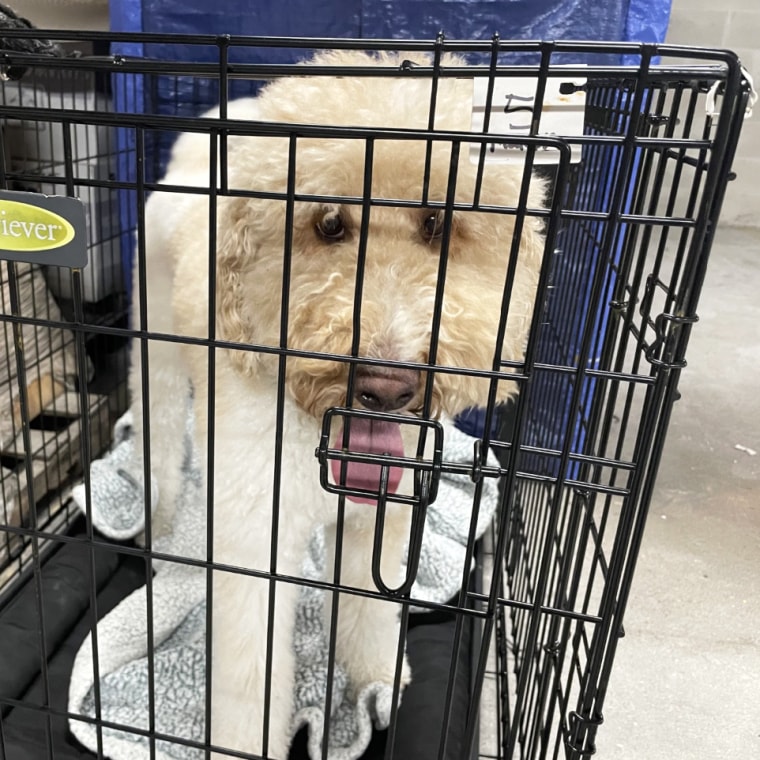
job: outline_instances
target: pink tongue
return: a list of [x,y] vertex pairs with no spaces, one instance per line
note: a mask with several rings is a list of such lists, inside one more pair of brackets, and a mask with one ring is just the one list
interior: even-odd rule
[[[348,448],[350,452],[402,457],[404,453],[400,429],[398,423],[360,418],[352,418],[350,425]],[[380,487],[382,465],[354,462],[342,463],[336,460],[331,460],[331,467],[333,478],[336,484],[340,484],[349,488],[373,491],[377,492]],[[393,494],[398,489],[404,470],[399,467],[389,467],[387,491]],[[353,502],[375,504],[378,499],[356,496],[347,496]],[[335,444],[335,448],[342,448],[344,432],[341,427]],[[345,478],[341,480],[341,470],[345,465]]]

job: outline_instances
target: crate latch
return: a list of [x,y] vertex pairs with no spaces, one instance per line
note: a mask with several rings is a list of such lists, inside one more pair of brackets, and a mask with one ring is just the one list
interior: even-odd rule
[[[372,578],[379,591],[387,595],[398,596],[410,593],[418,569],[427,508],[436,499],[441,471],[443,444],[443,428],[439,422],[400,415],[345,408],[330,408],[324,415],[319,445],[315,452],[320,465],[320,484],[328,492],[343,496],[349,500],[375,509],[375,525],[372,560]],[[406,505],[411,511],[411,523],[405,576],[399,586],[388,586],[382,577],[381,562],[384,527],[389,504]]]

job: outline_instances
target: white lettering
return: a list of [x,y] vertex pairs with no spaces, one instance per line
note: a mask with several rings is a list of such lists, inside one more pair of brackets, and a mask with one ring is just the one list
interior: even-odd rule
[[0,234],[17,238],[24,237],[28,239],[33,237],[42,241],[55,241],[56,232],[61,231],[61,225],[30,222],[19,220],[8,220],[5,218],[6,212],[1,210],[0,215],[4,218],[0,218]]

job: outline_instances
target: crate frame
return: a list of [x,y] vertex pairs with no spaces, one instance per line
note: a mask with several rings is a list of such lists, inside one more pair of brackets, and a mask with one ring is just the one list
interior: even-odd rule
[[[552,143],[563,156],[553,180],[558,191],[567,189],[570,209],[556,196],[546,215],[550,242],[560,231],[581,236],[583,226],[599,225],[598,249],[608,259],[589,261],[588,304],[584,325],[552,347],[533,339],[519,370],[523,388],[509,417],[487,411],[481,445],[497,451],[502,492],[496,521],[482,548],[467,547],[489,581],[480,592],[463,587],[455,607],[459,643],[466,620],[481,626],[466,741],[472,757],[588,759],[595,751],[607,684],[619,638],[660,458],[690,334],[749,93],[738,59],[730,52],[627,43],[464,41],[319,40],[163,35],[55,33],[72,44],[93,40],[127,46],[146,43],[199,46],[216,52],[212,62],[158,61],[113,55],[56,60],[7,52],[4,64],[142,78],[174,76],[218,80],[223,114],[209,126],[191,117],[148,113],[87,113],[74,109],[0,107],[0,117],[103,126],[137,136],[119,143],[119,156],[138,172],[108,180],[73,177],[71,156],[64,156],[64,176],[42,177],[73,196],[77,187],[136,194],[137,206],[124,212],[125,226],[139,229],[145,195],[156,188],[159,169],[146,170],[141,160],[152,151],[146,136],[179,131],[203,131],[223,145],[227,135],[251,129],[224,116],[232,81],[291,75],[293,66],[231,62],[230,51],[281,46],[304,51],[326,47],[424,51],[434,55],[434,65],[413,75],[438,77],[461,75],[440,65],[441,52],[457,52],[489,58],[477,75],[491,78],[521,71],[526,64],[498,63],[503,54],[530,57],[532,68],[544,82],[557,58],[574,55],[619,56],[638,60],[638,66],[615,63],[563,70],[598,80],[597,92],[586,107],[604,118],[583,136],[569,141],[526,138],[529,168],[539,145]],[[80,271],[71,272],[75,314],[69,321],[36,320],[40,326],[63,326],[76,333],[79,366],[85,368],[85,335],[118,336],[145,342],[173,337],[93,322],[82,311]],[[572,192],[589,187],[582,171],[597,161],[636,181],[614,181],[612,198],[602,198],[603,211],[573,208]],[[0,526],[0,533],[23,537],[33,549],[29,572],[39,589],[43,563],[40,548],[76,540],[33,523],[30,527]],[[488,682],[495,684],[496,751],[476,750],[479,723],[476,707]],[[677,173],[695,171],[684,215],[674,215],[681,176],[672,181],[664,212],[659,193],[671,160]],[[689,130],[697,123],[697,109],[711,88],[719,88],[720,113],[706,115],[701,133],[676,135],[683,97]],[[566,406],[550,406],[549,420],[563,420],[552,439],[531,405],[537,397],[562,399]],[[149,536],[145,549],[119,546],[118,553],[143,558],[148,572],[156,559],[175,559],[152,551]],[[579,143],[587,153],[580,168],[569,164],[567,142]],[[680,237],[669,281],[666,261],[669,231]],[[606,558],[608,520],[614,524],[615,498],[624,502]],[[93,551],[109,546],[88,525],[85,545]],[[95,459],[87,432],[81,436],[81,462]],[[591,544],[595,550],[591,568],[572,560]],[[347,130],[305,128],[298,135],[349,134]],[[543,291],[550,289],[549,272],[558,272],[556,259],[545,261]],[[582,590],[582,578],[588,583],[581,609],[564,606]],[[647,273],[649,242],[657,240],[654,271]],[[86,429],[88,410],[86,381],[79,390]],[[616,442],[613,430],[622,395],[624,414]],[[658,57],[698,62],[659,66],[652,62]],[[594,598],[594,574],[604,576],[601,599]],[[634,407],[643,408],[631,449],[629,428],[635,428]],[[578,354],[585,361],[569,362],[551,348]],[[29,322],[14,312],[1,318],[14,324]],[[529,568],[535,555],[542,559],[536,577]],[[21,393],[27,441],[28,402]],[[3,170],[6,180],[31,178]],[[275,133],[290,134],[288,125],[272,127]],[[618,484],[618,472],[631,477],[627,485]],[[367,139],[390,136],[364,130]],[[208,345],[225,349],[224,342],[212,339]],[[549,519],[543,523],[542,508],[549,504]],[[437,135],[435,139],[456,140],[462,136]],[[20,706],[18,700],[6,700],[2,706]],[[364,69],[362,76],[385,75]],[[164,737],[148,731],[151,741]],[[584,625],[594,626],[590,639]]]

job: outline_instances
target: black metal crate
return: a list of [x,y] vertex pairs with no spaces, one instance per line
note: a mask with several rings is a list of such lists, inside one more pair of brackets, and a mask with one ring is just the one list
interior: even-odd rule
[[[427,42],[268,39],[60,33],[66,46],[85,54],[56,57],[7,52],[4,64],[13,75],[0,92],[4,189],[80,197],[88,208],[90,267],[46,267],[56,311],[23,312],[18,303],[24,264],[4,263],[11,295],[2,315],[12,384],[42,379],[48,357],[28,363],[18,330],[61,331],[70,346],[69,415],[54,398],[35,406],[31,393],[18,389],[16,477],[26,495],[24,513],[13,512],[6,492],[0,532],[0,631],[14,629],[0,652],[7,659],[21,629],[29,647],[22,673],[0,691],[0,759],[75,756],[71,729],[94,755],[121,757],[118,745],[144,747],[144,757],[203,757],[214,737],[208,721],[214,690],[201,678],[187,714],[161,712],[167,689],[162,607],[166,572],[185,578],[200,636],[193,652],[197,669],[212,667],[213,580],[222,573],[269,582],[273,601],[290,586],[396,604],[402,621],[397,649],[411,654],[413,680],[398,708],[395,689],[388,692],[387,726],[376,730],[359,757],[586,758],[592,756],[654,482],[713,237],[749,93],[737,58],[728,52],[630,44],[437,41]],[[325,578],[234,566],[213,558],[214,507],[181,429],[173,453],[152,448],[152,411],[141,416],[150,463],[171,455],[189,466],[186,498],[201,504],[192,547],[167,543],[167,522],[151,517],[156,495],[122,459],[134,420],[118,423],[108,455],[109,427],[127,407],[125,351],[130,340],[144,362],[158,346],[174,345],[204,353],[213,390],[216,356],[232,351],[275,359],[279,404],[286,394],[285,367],[296,360],[333,361],[347,369],[348,402],[361,365],[357,331],[354,350],[334,354],[292,346],[286,334],[277,345],[207,334],[175,334],[149,322],[144,303],[126,314],[133,286],[145,299],[150,283],[144,275],[131,282],[132,261],[146,256],[145,201],[171,193],[203,197],[212,223],[231,199],[279,203],[289,216],[282,268],[290,272],[292,215],[299,202],[343,203],[370,217],[378,208],[432,209],[443,241],[435,310],[439,319],[447,281],[451,214],[501,214],[515,221],[514,259],[525,227],[540,219],[545,239],[526,351],[485,369],[382,360],[391,371],[487,378],[492,399],[459,419],[459,428],[472,436],[472,456],[463,462],[441,452],[428,382],[415,428],[417,455],[376,460],[388,479],[394,466],[413,470],[413,493],[390,496],[381,480],[379,504],[409,503],[414,512],[406,583],[396,588],[376,571],[373,586],[360,588],[341,580],[339,564]],[[509,152],[521,176],[514,204],[488,208],[455,197],[456,182],[449,179],[447,198],[377,196],[366,168],[364,194],[347,196],[298,189],[293,173],[282,190],[234,184],[226,147],[245,136],[287,140],[293,155],[311,140],[354,140],[367,160],[388,141],[416,140],[470,154],[476,166]],[[485,121],[515,114],[518,131],[436,131],[434,119],[424,128],[372,127],[241,121],[230,104],[276,79],[322,76],[431,79],[434,83],[472,82],[485,96]],[[433,505],[439,477],[459,484],[468,504],[460,555],[448,570],[454,584],[445,598],[432,600],[414,586],[417,561],[437,529],[425,508]],[[138,669],[145,696],[136,718],[113,703],[111,607],[130,592],[145,644]],[[427,63],[311,70],[300,65],[247,63],[247,51],[291,51],[294,59],[332,48],[427,54]],[[55,575],[74,566],[78,642],[92,629],[92,651],[84,656],[94,682],[76,706],[68,702],[72,622],[61,626]],[[159,185],[176,136],[192,134],[220,152],[204,186]],[[331,485],[329,475],[357,458],[331,442],[330,424],[376,417],[376,411],[329,411],[311,466],[335,492],[339,544],[348,489]],[[60,471],[60,456],[33,449],[35,418],[56,415],[67,418],[67,465],[40,494],[28,482],[35,466]],[[109,524],[98,489],[104,466],[124,476],[139,502],[126,529]],[[562,104],[577,104],[582,130],[547,134],[540,121]],[[341,703],[335,634],[327,634],[324,676],[331,685],[324,710]],[[290,473],[278,469],[288,435],[278,422],[272,478],[285,484]],[[520,390],[506,405],[495,404],[497,385],[509,380]],[[543,202],[527,202],[532,173],[547,189]],[[493,317],[504,328],[515,271],[506,272],[504,312]],[[514,83],[523,98],[526,80],[533,99],[497,101]],[[220,442],[212,435],[194,455],[212,458]],[[291,747],[291,757],[308,757],[303,731]],[[279,632],[264,620],[260,631],[273,648]],[[147,368],[136,379],[148,395],[155,381]],[[153,57],[125,56],[133,44],[145,44]],[[367,243],[368,224],[356,230],[360,259]],[[312,739],[311,758],[331,756],[318,739]],[[201,119],[199,114],[221,97],[221,111]],[[209,257],[211,303],[218,263]],[[322,717],[311,730],[337,731]],[[208,248],[214,252],[223,229],[211,233]],[[361,288],[356,290],[355,318],[361,314]],[[492,509],[486,530],[477,515]],[[26,607],[25,629],[15,617]],[[334,628],[337,604],[326,617]],[[272,514],[280,518],[276,488]]]

